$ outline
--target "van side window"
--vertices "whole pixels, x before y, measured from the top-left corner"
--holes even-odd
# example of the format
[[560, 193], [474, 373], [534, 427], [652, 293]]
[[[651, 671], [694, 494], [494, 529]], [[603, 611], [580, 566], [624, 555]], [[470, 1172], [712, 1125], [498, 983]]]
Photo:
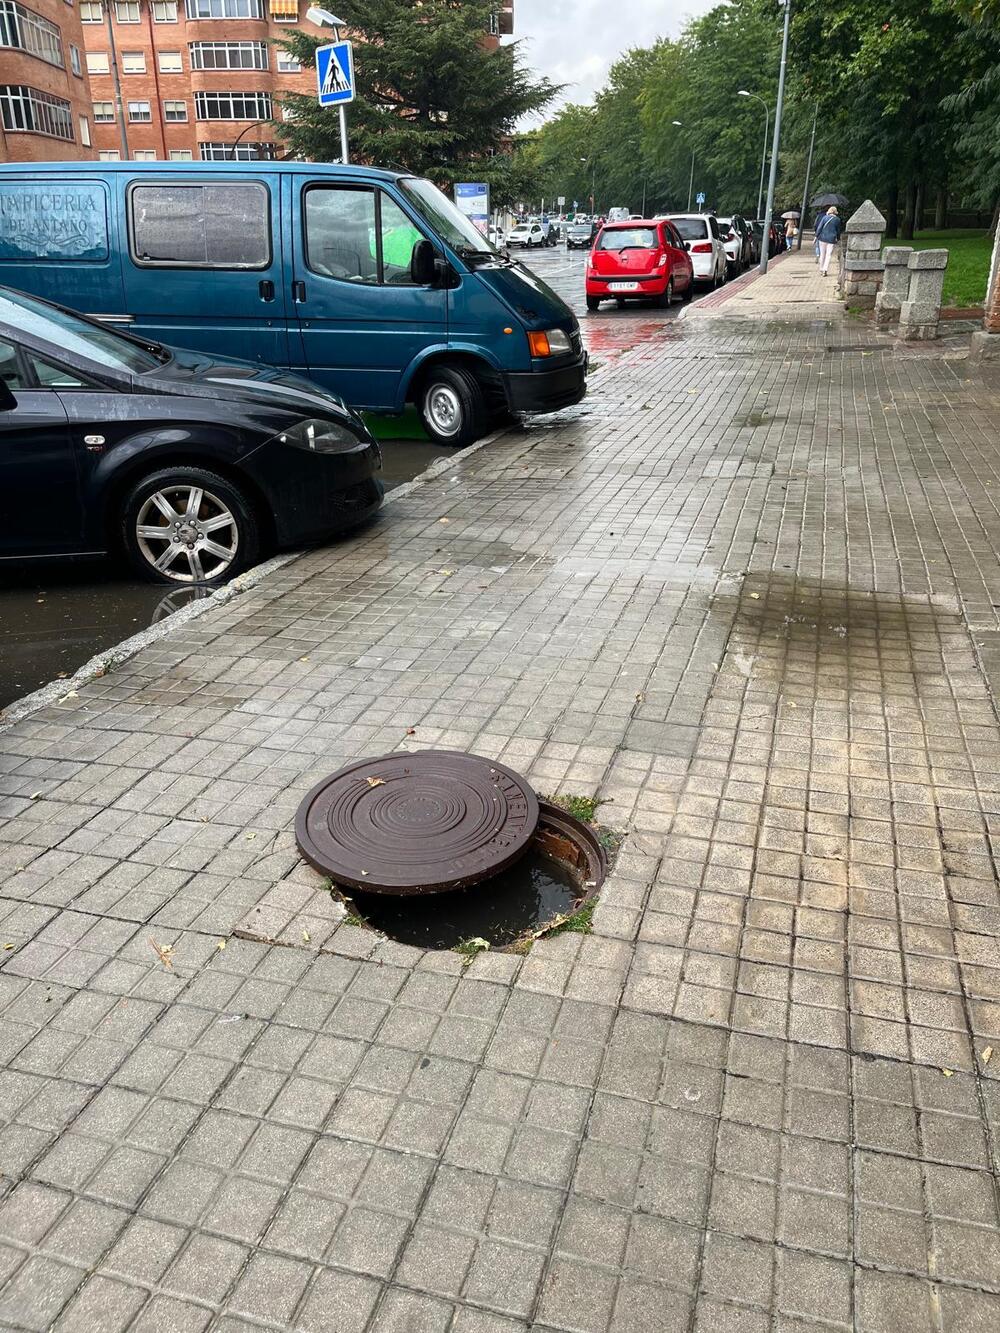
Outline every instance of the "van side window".
[[304, 221], [306, 258], [309, 267], [319, 274], [354, 283], [377, 284], [379, 280], [376, 237], [376, 208], [374, 191], [366, 188], [351, 188], [339, 186], [312, 186], [306, 191]]
[[397, 204], [383, 192], [380, 192], [380, 211], [383, 275], [383, 282], [392, 285], [412, 285], [410, 266], [414, 245], [424, 237]]
[[190, 268], [261, 269], [271, 266], [270, 205], [268, 189], [260, 182], [231, 183], [135, 185], [130, 190], [129, 227], [132, 259], [140, 265]]

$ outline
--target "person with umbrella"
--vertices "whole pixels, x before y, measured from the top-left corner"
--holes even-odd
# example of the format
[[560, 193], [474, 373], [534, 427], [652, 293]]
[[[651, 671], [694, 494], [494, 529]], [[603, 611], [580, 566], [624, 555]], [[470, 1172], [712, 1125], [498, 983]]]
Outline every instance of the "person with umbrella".
[[795, 236], [797, 235], [799, 214], [798, 210], [789, 210], [782, 214], [782, 219], [785, 223], [784, 233], [785, 235], [785, 248], [790, 250]]

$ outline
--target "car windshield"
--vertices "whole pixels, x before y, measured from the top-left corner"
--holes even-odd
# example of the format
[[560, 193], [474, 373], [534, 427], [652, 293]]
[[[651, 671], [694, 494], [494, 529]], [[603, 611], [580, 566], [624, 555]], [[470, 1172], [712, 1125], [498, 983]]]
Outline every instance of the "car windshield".
[[686, 240], [702, 239], [708, 235], [708, 226], [705, 220], [701, 218], [672, 218], [671, 220], [682, 238]]
[[401, 188], [414, 208], [436, 233], [458, 253], [467, 256], [476, 254], [492, 256], [497, 254], [495, 248], [484, 234], [428, 179], [408, 178], [400, 181]]
[[652, 227], [631, 227], [629, 228], [604, 228], [598, 242], [598, 250], [621, 251], [628, 249], [654, 249], [660, 244], [656, 229]]
[[19, 292], [4, 290], [0, 292], [0, 322], [19, 332], [47, 341], [57, 348], [116, 371], [130, 373], [145, 373], [163, 364], [169, 357], [169, 353], [149, 350], [131, 339], [83, 320], [69, 312], [33, 299]]

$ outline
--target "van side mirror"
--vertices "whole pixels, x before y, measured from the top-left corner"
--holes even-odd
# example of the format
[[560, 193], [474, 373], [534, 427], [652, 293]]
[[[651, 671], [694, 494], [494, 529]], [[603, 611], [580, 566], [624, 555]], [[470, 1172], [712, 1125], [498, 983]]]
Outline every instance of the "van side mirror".
[[411, 279], [414, 284], [420, 286], [431, 286], [436, 282], [438, 275], [438, 268], [437, 264], [438, 254], [436, 248], [430, 240], [423, 238], [415, 243], [411, 254], [410, 273]]

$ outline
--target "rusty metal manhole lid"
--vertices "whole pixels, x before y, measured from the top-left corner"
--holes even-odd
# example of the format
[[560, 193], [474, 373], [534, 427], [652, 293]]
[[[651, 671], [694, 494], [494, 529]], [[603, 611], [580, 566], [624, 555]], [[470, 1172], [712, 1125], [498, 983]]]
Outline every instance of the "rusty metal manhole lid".
[[522, 777], [500, 764], [462, 752], [424, 751], [363, 760], [344, 768], [319, 783], [302, 802], [296, 815], [296, 837], [300, 850], [311, 865], [340, 884], [368, 892], [400, 895], [441, 892], [469, 886], [506, 868], [523, 854], [535, 832], [539, 814], [538, 798]]

